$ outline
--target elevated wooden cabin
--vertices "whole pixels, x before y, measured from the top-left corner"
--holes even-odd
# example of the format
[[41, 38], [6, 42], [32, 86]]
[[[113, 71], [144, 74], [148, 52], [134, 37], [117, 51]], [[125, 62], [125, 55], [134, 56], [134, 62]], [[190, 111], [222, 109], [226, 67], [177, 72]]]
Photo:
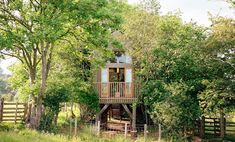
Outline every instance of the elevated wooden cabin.
[[123, 107], [123, 108], [128, 114], [130, 118], [132, 125], [132, 131], [136, 131], [136, 108], [133, 104], [137, 99], [138, 94], [139, 96], [139, 85], [135, 82], [132, 63], [132, 58], [126, 53], [122, 51], [114, 51], [116, 56], [113, 60], [107, 62], [105, 66], [100, 69], [96, 74], [96, 81], [94, 82], [94, 86], [96, 89], [99, 95], [99, 101], [101, 109], [101, 110], [97, 115], [96, 120], [99, 121], [103, 116], [107, 117], [107, 113], [113, 105], [118, 105], [118, 104]]

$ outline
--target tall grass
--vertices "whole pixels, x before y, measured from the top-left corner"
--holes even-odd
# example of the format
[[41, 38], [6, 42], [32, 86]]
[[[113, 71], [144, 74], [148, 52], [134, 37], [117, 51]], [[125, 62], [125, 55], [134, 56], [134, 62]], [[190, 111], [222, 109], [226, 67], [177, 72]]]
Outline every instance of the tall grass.
[[[80, 131], [79, 135], [76, 137], [69, 138], [71, 137], [64, 135], [57, 135], [46, 133], [41, 133], [33, 130], [25, 129], [18, 131], [0, 131], [0, 141], [3, 142], [130, 142], [135, 141], [128, 138], [124, 138], [124, 136], [122, 135], [118, 135], [112, 138], [105, 138], [99, 137], [94, 134], [91, 133], [90, 130], [85, 128], [84, 130]], [[143, 139], [139, 139], [136, 141], [140, 142], [143, 142]]]

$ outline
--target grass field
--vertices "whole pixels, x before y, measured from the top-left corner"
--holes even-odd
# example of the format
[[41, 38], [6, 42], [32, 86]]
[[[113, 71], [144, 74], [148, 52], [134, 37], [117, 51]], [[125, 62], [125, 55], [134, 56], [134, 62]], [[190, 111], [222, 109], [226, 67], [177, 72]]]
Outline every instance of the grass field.
[[[78, 126], [78, 134], [75, 138], [75, 136], [71, 137], [69, 135], [69, 119], [68, 119], [71, 114], [70, 107], [67, 107], [68, 111], [62, 111], [59, 113], [58, 122], [58, 126], [59, 130], [58, 130], [57, 134], [47, 133], [42, 133], [37, 131], [26, 129], [25, 129], [23, 124], [18, 124], [14, 125], [14, 123], [0, 123], [0, 142], [145, 142], [152, 142], [153, 140], [154, 139], [149, 139], [146, 141], [144, 140], [143, 136], [138, 137], [140, 138], [134, 139], [126, 138], [125, 139], [124, 134], [118, 134], [112, 137], [105, 137], [107, 136], [100, 137], [96, 136], [94, 132], [93, 133], [91, 127], [88, 127], [82, 124]], [[234, 114], [233, 112], [227, 120], [234, 121], [235, 119]], [[74, 113], [78, 118], [79, 116], [79, 110], [80, 109], [76, 108], [74, 109]], [[227, 137], [225, 139], [232, 141], [235, 141], [234, 137], [225, 136]], [[208, 138], [214, 138], [214, 136], [212, 136], [208, 135]], [[179, 142], [182, 140], [178, 140], [176, 141], [172, 141], [175, 142]], [[163, 142], [167, 140], [165, 140], [160, 141]], [[9, 107], [14, 107], [12, 106], [6, 106]]]
[[[61, 135], [56, 135], [45, 133], [40, 133], [36, 131], [24, 129], [25, 130], [16, 131], [0, 132], [0, 141], [3, 142], [131, 142], [135, 140], [132, 140], [127, 138], [126, 140], [123, 136], [118, 136], [111, 138], [104, 138], [98, 137], [85, 130], [78, 135], [78, 137], [69, 138], [69, 136]], [[144, 142], [143, 138], [140, 138], [134, 141], [137, 142]]]

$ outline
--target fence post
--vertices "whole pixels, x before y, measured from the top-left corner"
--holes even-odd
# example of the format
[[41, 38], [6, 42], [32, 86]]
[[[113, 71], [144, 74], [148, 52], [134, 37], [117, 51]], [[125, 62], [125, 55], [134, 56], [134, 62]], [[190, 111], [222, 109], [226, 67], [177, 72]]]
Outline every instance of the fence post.
[[15, 125], [17, 123], [17, 119], [18, 107], [18, 101], [17, 99], [16, 103], [15, 116]]
[[202, 116], [200, 124], [200, 137], [203, 138], [205, 134], [205, 116]]
[[220, 137], [222, 137], [222, 139], [225, 135], [225, 124], [226, 126], [225, 122], [225, 118], [223, 113], [220, 113]]
[[26, 120], [26, 117], [28, 108], [27, 103], [24, 103], [23, 107], [24, 105], [24, 112], [23, 119]]
[[144, 124], [144, 141], [148, 140], [147, 139], [147, 132], [148, 134], [147, 128], [147, 124]]
[[1, 123], [3, 119], [2, 116], [3, 118], [3, 114], [4, 102], [4, 98], [1, 98], [0, 103], [0, 121]]
[[98, 121], [97, 128], [97, 136], [100, 136], [100, 121]]
[[66, 113], [67, 111], [67, 103], [65, 101], [65, 104], [64, 109]]
[[74, 135], [77, 136], [77, 118], [75, 118], [75, 126]]
[[66, 120], [68, 120], [68, 112], [66, 110]]
[[159, 133], [158, 142], [161, 142], [161, 124], [159, 122]]
[[127, 123], [125, 123], [125, 138], [127, 138], [127, 131], [128, 133], [127, 129], [128, 131], [127, 127]]

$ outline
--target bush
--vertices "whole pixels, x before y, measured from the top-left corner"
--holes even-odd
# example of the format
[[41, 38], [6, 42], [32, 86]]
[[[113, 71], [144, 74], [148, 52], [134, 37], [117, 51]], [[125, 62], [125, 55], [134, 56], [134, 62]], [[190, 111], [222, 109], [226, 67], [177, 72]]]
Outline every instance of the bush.
[[40, 123], [39, 129], [40, 131], [51, 132], [56, 133], [57, 131], [57, 121], [58, 115], [60, 111], [61, 106], [59, 105], [63, 102], [66, 102], [68, 99], [67, 91], [65, 87], [57, 86], [53, 86], [55, 87], [50, 87], [47, 91], [45, 96], [43, 100], [43, 101], [45, 108], [44, 114], [42, 116]]
[[150, 106], [149, 112], [151, 116], [151, 117], [155, 123], [161, 123], [163, 126], [164, 132], [166, 133], [167, 137], [173, 137], [175, 136], [177, 138], [186, 136], [186, 131], [190, 129], [191, 128], [193, 128], [194, 120], [200, 116], [200, 110], [199, 105], [196, 100], [192, 97], [188, 93], [190, 89], [188, 86], [180, 82], [168, 84], [169, 85], [163, 84], [159, 81], [150, 81], [150, 83], [145, 86], [145, 90], [144, 91], [149, 93], [144, 93], [147, 94], [152, 94], [144, 97], [146, 104]]
[[0, 123], [0, 131], [12, 131], [21, 130], [25, 129], [25, 128], [24, 124], [20, 124], [8, 123]]

